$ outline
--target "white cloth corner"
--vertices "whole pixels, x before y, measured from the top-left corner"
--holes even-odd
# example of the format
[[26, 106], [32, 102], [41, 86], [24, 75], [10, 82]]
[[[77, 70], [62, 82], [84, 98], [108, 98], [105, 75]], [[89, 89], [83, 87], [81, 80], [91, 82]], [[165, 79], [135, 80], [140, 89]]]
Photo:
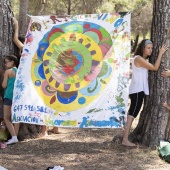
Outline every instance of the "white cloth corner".
[[7, 169], [1, 166], [0, 165], [0, 170], [7, 170]]
[[64, 170], [64, 167], [58, 166], [54, 166], [54, 168], [52, 169], [49, 170]]
[[170, 142], [162, 140], [160, 142], [160, 146], [161, 148], [165, 146]]

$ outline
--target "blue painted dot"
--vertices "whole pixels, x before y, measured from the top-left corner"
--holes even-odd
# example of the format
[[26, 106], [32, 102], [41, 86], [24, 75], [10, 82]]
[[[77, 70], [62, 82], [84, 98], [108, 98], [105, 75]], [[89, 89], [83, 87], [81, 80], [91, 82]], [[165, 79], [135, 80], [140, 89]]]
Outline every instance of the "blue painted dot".
[[84, 104], [86, 101], [87, 100], [83, 97], [82, 97], [78, 99], [78, 103], [80, 104]]
[[40, 80], [36, 80], [34, 84], [37, 86], [40, 86], [41, 85], [41, 81]]

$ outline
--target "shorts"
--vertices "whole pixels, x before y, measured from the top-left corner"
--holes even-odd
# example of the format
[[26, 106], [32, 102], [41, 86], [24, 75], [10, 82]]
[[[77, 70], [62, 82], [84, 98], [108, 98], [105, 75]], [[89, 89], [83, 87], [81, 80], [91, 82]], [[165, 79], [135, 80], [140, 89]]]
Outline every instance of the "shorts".
[[12, 100], [8, 99], [9, 98], [4, 98], [4, 102], [3, 100], [4, 105], [12, 106]]
[[131, 100], [130, 108], [129, 109], [128, 114], [133, 117], [136, 118], [137, 117], [142, 105], [145, 94], [143, 91], [142, 92], [134, 93], [135, 94], [130, 94], [129, 96]]

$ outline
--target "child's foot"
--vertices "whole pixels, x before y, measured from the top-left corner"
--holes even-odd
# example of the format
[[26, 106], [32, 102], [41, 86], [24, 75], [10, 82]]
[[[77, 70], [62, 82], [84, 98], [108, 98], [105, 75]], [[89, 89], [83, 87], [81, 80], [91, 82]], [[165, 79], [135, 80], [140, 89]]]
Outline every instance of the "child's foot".
[[11, 139], [7, 141], [9, 142], [6, 142], [7, 145], [17, 143], [18, 141], [18, 139], [11, 138]]
[[42, 135], [41, 133], [42, 137], [47, 137], [48, 135], [47, 131], [46, 133], [42, 133]]
[[48, 130], [48, 133], [51, 134], [51, 133], [55, 134], [59, 134], [58, 130], [50, 129], [52, 130]]
[[133, 147], [137, 146], [136, 145], [136, 144], [133, 143], [127, 140], [128, 141], [123, 140], [122, 143], [122, 145]]
[[38, 137], [40, 138], [47, 137], [49, 135], [46, 133], [41, 133], [41, 135], [40, 133]]

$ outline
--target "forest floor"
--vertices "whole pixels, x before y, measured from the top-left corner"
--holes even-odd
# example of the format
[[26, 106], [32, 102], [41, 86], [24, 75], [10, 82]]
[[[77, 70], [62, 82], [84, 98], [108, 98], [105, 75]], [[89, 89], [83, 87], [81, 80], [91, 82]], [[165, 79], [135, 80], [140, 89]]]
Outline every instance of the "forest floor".
[[8, 147], [4, 149], [0, 149], [0, 165], [4, 167], [9, 170], [45, 170], [49, 167], [58, 166], [64, 167], [64, 170], [170, 170], [170, 164], [165, 162], [160, 159], [156, 150], [152, 150], [146, 147], [139, 145], [137, 147], [133, 148], [126, 147], [121, 145], [120, 141], [112, 143], [112, 140], [114, 136], [122, 134], [122, 129], [89, 129], [67, 128], [59, 128], [61, 134], [53, 134], [43, 138], [27, 140]]

